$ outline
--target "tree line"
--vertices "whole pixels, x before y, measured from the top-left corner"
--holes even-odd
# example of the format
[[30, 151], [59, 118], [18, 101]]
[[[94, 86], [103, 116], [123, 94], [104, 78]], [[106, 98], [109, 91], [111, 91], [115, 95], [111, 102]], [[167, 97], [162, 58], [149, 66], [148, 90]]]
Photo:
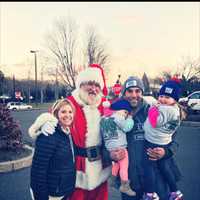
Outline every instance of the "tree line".
[[[79, 30], [79, 26], [73, 18], [69, 17], [67, 18], [59, 18], [54, 21], [52, 30], [48, 31], [44, 39], [44, 45], [45, 49], [40, 57], [41, 60], [45, 59], [46, 60], [44, 65], [49, 66], [54, 66], [48, 73], [48, 75], [59, 76], [60, 80], [61, 80], [59, 85], [58, 82], [38, 81], [39, 88], [37, 92], [37, 96], [40, 101], [50, 101], [59, 97], [64, 96], [75, 88], [75, 83], [76, 75], [83, 69], [92, 63], [97, 63], [101, 65], [108, 74], [109, 72], [109, 62], [111, 57], [107, 48], [109, 43], [103, 40], [94, 26], [90, 25], [87, 26], [83, 35]], [[183, 89], [183, 94], [184, 96], [196, 90], [200, 90], [199, 79], [200, 81], [200, 60], [191, 58], [182, 58], [182, 63], [178, 64], [177, 68], [174, 72], [168, 71], [161, 71], [159, 76], [150, 79], [145, 72], [142, 78], [145, 86], [145, 92], [149, 93], [153, 91], [154, 94], [158, 90], [158, 86], [162, 84], [166, 80], [171, 78], [172, 76], [177, 75], [181, 78], [181, 82]], [[0, 70], [0, 95], [4, 93], [14, 96], [14, 91], [20, 90], [23, 96], [30, 101], [30, 96], [35, 96], [36, 92], [34, 88], [34, 80], [14, 80], [11, 78], [5, 78], [2, 72]]]
[[[18, 100], [16, 99], [15, 98], [15, 92], [20, 90], [22, 98], [21, 101], [27, 102], [28, 103], [35, 102], [36, 91], [35, 88], [35, 81], [33, 80], [16, 80], [13, 78], [8, 77], [4, 77], [3, 73], [0, 71], [1, 76], [0, 81], [0, 97], [1, 95], [5, 95], [10, 96], [12, 100]], [[39, 103], [55, 101], [53, 100], [60, 98], [65, 97], [71, 93], [71, 88], [66, 86], [65, 84], [58, 82], [57, 83], [52, 81], [38, 81], [37, 100]]]

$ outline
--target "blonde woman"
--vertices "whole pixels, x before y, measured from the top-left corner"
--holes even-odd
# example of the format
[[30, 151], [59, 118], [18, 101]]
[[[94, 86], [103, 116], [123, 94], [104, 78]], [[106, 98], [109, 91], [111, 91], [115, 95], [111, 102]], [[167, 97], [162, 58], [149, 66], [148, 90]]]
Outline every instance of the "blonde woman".
[[[35, 146], [35, 150], [32, 163], [31, 172], [31, 181], [30, 181], [32, 197], [35, 200], [66, 200], [74, 190], [75, 184], [76, 172], [75, 174], [74, 151], [73, 144], [70, 133], [70, 128], [72, 125], [73, 120], [75, 111], [73, 106], [69, 100], [65, 99], [56, 102], [52, 107], [51, 113], [44, 113], [42, 117], [40, 116], [36, 119], [35, 123], [30, 127], [29, 132], [31, 136], [36, 138]], [[41, 123], [42, 125], [41, 119], [46, 119], [57, 124], [55, 130], [52, 134], [48, 134], [38, 127]]]

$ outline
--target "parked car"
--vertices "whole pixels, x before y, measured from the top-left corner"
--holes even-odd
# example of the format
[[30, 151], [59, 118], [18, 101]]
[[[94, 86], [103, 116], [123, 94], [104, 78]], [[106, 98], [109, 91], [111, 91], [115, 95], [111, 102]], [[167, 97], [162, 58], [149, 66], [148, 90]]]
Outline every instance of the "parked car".
[[11, 110], [19, 110], [32, 109], [32, 106], [21, 102], [11, 102], [7, 103], [7, 108]]
[[186, 97], [182, 98], [179, 99], [179, 103], [184, 106], [186, 107], [190, 114], [191, 113], [200, 112], [200, 91], [196, 91], [190, 94]]

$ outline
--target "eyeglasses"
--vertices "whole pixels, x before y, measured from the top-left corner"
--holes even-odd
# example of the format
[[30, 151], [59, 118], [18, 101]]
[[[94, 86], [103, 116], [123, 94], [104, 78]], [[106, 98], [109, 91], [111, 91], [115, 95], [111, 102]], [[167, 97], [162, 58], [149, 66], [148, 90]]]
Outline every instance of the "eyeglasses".
[[132, 88], [128, 89], [127, 90], [128, 93], [133, 93], [133, 92], [137, 93], [141, 93], [141, 89], [138, 88], [134, 89], [130, 89]]

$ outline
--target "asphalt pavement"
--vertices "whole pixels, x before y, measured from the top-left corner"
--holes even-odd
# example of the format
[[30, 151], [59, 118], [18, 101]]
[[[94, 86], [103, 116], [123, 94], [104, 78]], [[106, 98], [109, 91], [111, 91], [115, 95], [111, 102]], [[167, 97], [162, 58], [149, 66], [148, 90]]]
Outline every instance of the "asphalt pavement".
[[[187, 126], [181, 126], [178, 131], [178, 135], [177, 135], [180, 146], [176, 156], [177, 161], [180, 168], [182, 172], [183, 177], [179, 184], [179, 188], [184, 194], [184, 200], [200, 200], [200, 174], [199, 176], [200, 162], [199, 156], [200, 148], [200, 126], [192, 127], [187, 124]], [[30, 177], [30, 167], [22, 169], [16, 171], [4, 173], [0, 173], [0, 200], [31, 200], [29, 191]], [[39, 114], [46, 110], [36, 110], [34, 111], [28, 111], [14, 112], [12, 113], [15, 119], [18, 119], [21, 125], [21, 129], [23, 133], [23, 139], [25, 143], [28, 143], [34, 146], [34, 141], [28, 136], [27, 132], [28, 128]], [[120, 195], [118, 191], [109, 187], [109, 200], [120, 200]]]

